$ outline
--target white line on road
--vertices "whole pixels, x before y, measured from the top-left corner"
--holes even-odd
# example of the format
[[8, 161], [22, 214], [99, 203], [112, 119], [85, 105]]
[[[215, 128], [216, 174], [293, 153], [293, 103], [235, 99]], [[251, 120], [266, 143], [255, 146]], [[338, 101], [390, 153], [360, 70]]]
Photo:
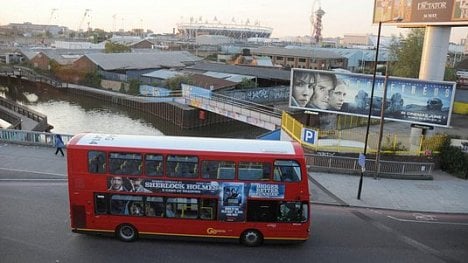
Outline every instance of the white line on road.
[[41, 172], [25, 170], [18, 169], [4, 168], [0, 168], [0, 170], [9, 171], [18, 172], [22, 172], [38, 174], [46, 175], [61, 176], [65, 177], [68, 175], [64, 174], [53, 173], [45, 172]]
[[414, 219], [403, 219], [391, 216], [386, 216], [389, 218], [397, 221], [404, 222], [422, 223], [435, 224], [452, 225], [468, 225], [468, 223], [462, 223], [450, 222], [434, 221], [412, 220]]

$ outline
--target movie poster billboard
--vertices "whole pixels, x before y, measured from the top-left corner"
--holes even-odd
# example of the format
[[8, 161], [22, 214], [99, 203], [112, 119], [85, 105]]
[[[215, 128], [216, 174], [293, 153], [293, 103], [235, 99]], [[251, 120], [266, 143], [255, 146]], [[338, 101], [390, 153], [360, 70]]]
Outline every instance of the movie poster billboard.
[[[369, 113], [373, 79], [372, 75], [359, 74], [314, 70], [292, 69], [291, 73], [290, 98], [289, 106], [293, 108], [315, 111], [367, 117]], [[384, 107], [384, 119], [425, 125], [446, 127], [450, 125], [450, 120], [454, 99], [456, 82], [428, 81], [416, 79], [389, 77], [387, 81], [387, 92]], [[375, 81], [371, 118], [380, 118], [382, 106], [385, 80], [385, 76], [376, 76]]]
[[219, 214], [220, 220], [227, 221], [244, 221], [246, 212], [246, 198], [247, 194], [245, 184], [243, 183], [226, 182], [221, 184], [221, 188], [220, 195], [221, 204], [219, 207]]
[[465, 0], [375, 0], [374, 3], [373, 23], [385, 22], [385, 24], [398, 23], [398, 26], [408, 26], [441, 25], [460, 26], [464, 26], [468, 25], [468, 2]]

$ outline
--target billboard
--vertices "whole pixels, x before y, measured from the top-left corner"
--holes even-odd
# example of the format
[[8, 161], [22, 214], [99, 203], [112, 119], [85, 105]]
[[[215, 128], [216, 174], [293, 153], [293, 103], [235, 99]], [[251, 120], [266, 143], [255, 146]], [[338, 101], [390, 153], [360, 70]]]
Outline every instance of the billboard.
[[[373, 77], [372, 75], [317, 70], [291, 69], [291, 76], [290, 95], [289, 106], [292, 108], [365, 117], [369, 115]], [[434, 81], [427, 81], [416, 79], [389, 77], [387, 81], [387, 92], [384, 105], [384, 119], [425, 125], [446, 127], [450, 125], [450, 119], [452, 111], [456, 84], [455, 82]], [[385, 77], [376, 75], [371, 117], [380, 118], [383, 100]]]
[[400, 26], [404, 27], [432, 25], [468, 26], [468, 0], [375, 0], [374, 4], [373, 23], [385, 22], [387, 24], [396, 23]]

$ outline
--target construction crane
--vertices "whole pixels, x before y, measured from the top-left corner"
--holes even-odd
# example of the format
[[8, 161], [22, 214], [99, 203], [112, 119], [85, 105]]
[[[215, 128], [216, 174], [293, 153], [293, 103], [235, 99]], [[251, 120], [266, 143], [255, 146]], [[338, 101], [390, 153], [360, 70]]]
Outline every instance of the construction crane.
[[58, 9], [56, 8], [52, 8], [54, 9], [51, 9], [50, 15], [48, 23], [50, 25], [53, 19], [55, 18], [54, 15]]
[[[85, 17], [89, 17], [89, 13], [91, 12], [91, 9], [85, 9], [85, 12], [81, 20], [79, 26], [78, 31], [79, 33], [82, 29], [82, 25], [84, 21], [87, 18]], [[88, 28], [89, 26], [89, 21], [88, 23]]]
[[[311, 38], [311, 43], [319, 44], [321, 42], [322, 38], [322, 33], [321, 35], [322, 27], [322, 18], [325, 13], [321, 8], [321, 5], [320, 0], [315, 0], [312, 6], [310, 18], [311, 27], [312, 31]], [[318, 6], [317, 9], [314, 7]]]

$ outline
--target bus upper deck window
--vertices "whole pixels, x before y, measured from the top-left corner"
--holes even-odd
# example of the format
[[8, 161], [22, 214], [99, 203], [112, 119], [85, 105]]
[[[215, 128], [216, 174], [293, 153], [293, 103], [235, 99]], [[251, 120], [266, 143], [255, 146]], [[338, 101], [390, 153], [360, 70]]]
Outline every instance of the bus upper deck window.
[[276, 160], [274, 164], [275, 165], [274, 170], [274, 177], [273, 177], [275, 181], [290, 182], [296, 182], [301, 181], [302, 176], [300, 166], [298, 162], [293, 160]]
[[106, 161], [105, 154], [104, 152], [94, 151], [89, 151], [88, 154], [88, 171], [91, 173], [105, 173], [106, 169]]
[[141, 154], [133, 153], [126, 153], [112, 152], [109, 159], [110, 167], [110, 173], [120, 175], [140, 175], [142, 172], [142, 158]]

